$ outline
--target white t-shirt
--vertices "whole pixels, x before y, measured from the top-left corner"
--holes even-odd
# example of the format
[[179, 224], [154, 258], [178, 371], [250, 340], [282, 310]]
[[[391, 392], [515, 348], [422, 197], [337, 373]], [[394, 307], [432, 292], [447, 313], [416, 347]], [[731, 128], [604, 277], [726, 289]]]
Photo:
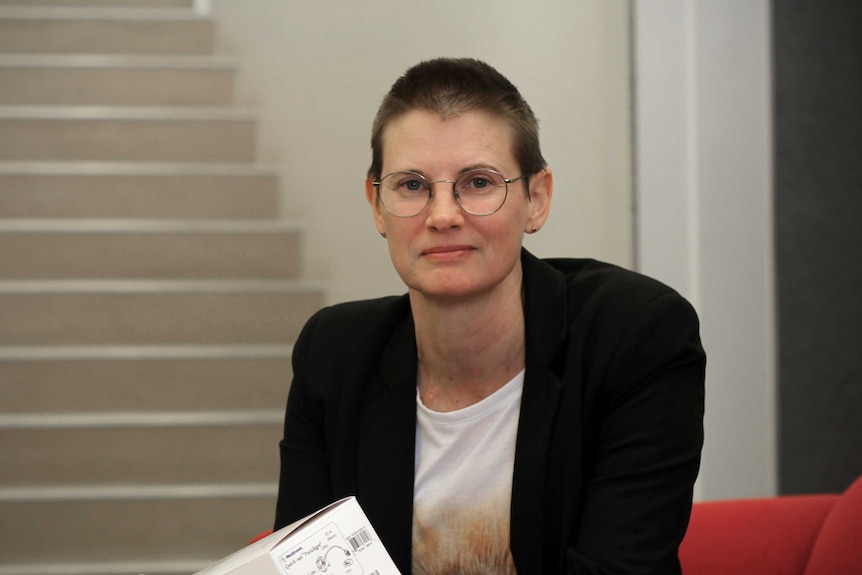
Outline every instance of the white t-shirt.
[[412, 574], [417, 575], [515, 573], [510, 547], [509, 529], [512, 480], [516, 438], [524, 377], [524, 370], [491, 396], [465, 408], [450, 412], [435, 412], [426, 407], [417, 393], [417, 420], [413, 528], [413, 557]]

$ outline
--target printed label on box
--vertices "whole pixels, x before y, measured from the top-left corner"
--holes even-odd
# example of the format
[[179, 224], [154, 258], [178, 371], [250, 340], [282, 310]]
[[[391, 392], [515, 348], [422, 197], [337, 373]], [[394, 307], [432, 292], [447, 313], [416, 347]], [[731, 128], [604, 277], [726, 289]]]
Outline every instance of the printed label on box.
[[371, 539], [364, 530], [348, 539], [344, 537], [335, 523], [329, 523], [296, 546], [279, 556], [279, 561], [283, 568], [285, 573], [289, 575], [362, 575], [364, 572], [355, 552]]

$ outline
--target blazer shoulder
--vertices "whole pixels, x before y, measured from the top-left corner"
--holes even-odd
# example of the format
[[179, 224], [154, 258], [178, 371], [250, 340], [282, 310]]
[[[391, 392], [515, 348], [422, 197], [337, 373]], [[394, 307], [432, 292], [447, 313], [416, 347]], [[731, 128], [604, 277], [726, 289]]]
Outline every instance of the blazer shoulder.
[[651, 277], [611, 264], [594, 260], [557, 259], [546, 261], [564, 277], [566, 295], [564, 306], [568, 336], [576, 338], [587, 337], [597, 345], [614, 346], [627, 334], [637, 333], [642, 328], [648, 332], [663, 329], [687, 334], [694, 340], [699, 338], [700, 323], [696, 310], [684, 297], [671, 287]]
[[303, 327], [294, 347], [295, 355], [312, 354], [318, 362], [323, 359], [331, 361], [339, 356], [365, 349], [366, 353], [372, 346], [380, 346], [388, 338], [394, 327], [410, 314], [409, 299], [404, 295], [341, 303], [322, 308], [312, 315]]
[[691, 307], [686, 299], [673, 288], [651, 277], [613, 264], [591, 259], [553, 259], [545, 261], [564, 275], [569, 302], [579, 307], [592, 305], [599, 306], [610, 305], [621, 311], [630, 311], [658, 300], [674, 301], [684, 307]]
[[406, 296], [390, 296], [376, 299], [341, 303], [319, 309], [305, 324], [293, 348], [292, 358], [294, 387], [314, 384], [315, 393], [327, 393], [331, 386], [340, 387], [344, 373], [360, 373], [374, 365], [394, 330], [409, 314], [409, 302]]

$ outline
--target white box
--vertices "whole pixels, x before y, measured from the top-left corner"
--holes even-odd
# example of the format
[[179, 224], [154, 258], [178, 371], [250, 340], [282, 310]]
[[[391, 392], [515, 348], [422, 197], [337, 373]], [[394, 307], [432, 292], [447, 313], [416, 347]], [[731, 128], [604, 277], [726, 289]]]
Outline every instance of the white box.
[[340, 500], [249, 545], [209, 567], [199, 571], [194, 575], [401, 575], [355, 498], [351, 496]]

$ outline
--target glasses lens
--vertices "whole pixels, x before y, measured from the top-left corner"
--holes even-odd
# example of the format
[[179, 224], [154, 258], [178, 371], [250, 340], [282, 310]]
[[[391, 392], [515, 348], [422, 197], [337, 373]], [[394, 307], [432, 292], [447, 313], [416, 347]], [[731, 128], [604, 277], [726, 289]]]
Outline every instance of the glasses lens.
[[488, 170], [472, 170], [461, 175], [455, 184], [455, 189], [459, 203], [464, 210], [473, 215], [489, 215], [500, 209], [506, 199], [507, 193], [507, 185], [503, 176], [496, 172]]
[[430, 198], [431, 187], [425, 178], [419, 174], [408, 172], [397, 172], [384, 176], [379, 185], [379, 198], [385, 209], [394, 215], [402, 217], [408, 217], [416, 215], [423, 211]]

